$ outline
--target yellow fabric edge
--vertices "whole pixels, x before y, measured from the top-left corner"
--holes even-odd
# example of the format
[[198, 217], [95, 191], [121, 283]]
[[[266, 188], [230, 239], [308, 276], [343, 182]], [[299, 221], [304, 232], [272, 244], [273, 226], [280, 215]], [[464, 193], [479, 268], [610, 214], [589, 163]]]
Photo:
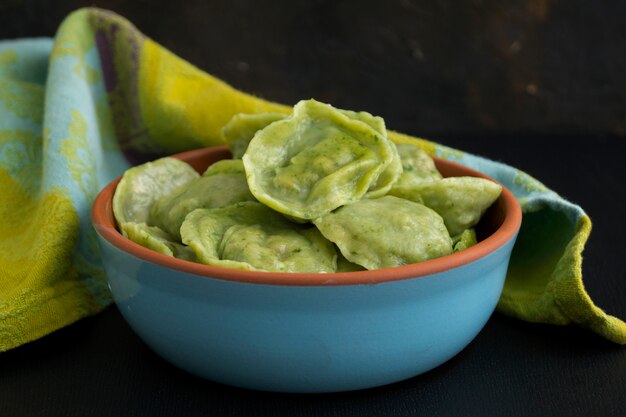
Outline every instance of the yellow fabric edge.
[[436, 143], [425, 139], [414, 137], [394, 131], [388, 130], [388, 136], [391, 141], [397, 144], [416, 144], [423, 150], [431, 156], [435, 156], [436, 147]]
[[78, 230], [78, 216], [71, 201], [60, 187], [32, 197], [21, 184], [22, 177], [15, 177], [0, 167], [0, 194], [7, 199], [0, 208], [0, 298], [0, 351], [5, 351], [41, 337], [90, 314], [94, 314], [102, 309], [79, 276], [73, 262]]
[[564, 255], [558, 263], [553, 275], [554, 279], [550, 284], [548, 289], [557, 304], [566, 316], [579, 325], [595, 332], [614, 342], [622, 345], [626, 345], [626, 323], [615, 317], [607, 314], [594, 304], [584, 287], [582, 276], [582, 252], [590, 234], [592, 225], [589, 216], [583, 215], [578, 221], [575, 235], [566, 248]]
[[[91, 293], [79, 282], [73, 282], [67, 290], [60, 295], [56, 293], [34, 305], [25, 305], [20, 308], [13, 309], [6, 317], [1, 317], [4, 313], [0, 314], [0, 353], [38, 339], [75, 322], [82, 318], [94, 315], [105, 308], [95, 302]], [[23, 297], [28, 298], [29, 294], [24, 292]]]

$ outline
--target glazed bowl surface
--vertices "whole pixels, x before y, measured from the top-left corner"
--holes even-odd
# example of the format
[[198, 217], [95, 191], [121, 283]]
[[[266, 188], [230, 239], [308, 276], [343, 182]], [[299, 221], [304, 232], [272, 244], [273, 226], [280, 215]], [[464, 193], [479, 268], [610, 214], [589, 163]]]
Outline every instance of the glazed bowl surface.
[[[92, 210], [92, 222], [97, 234], [106, 275], [114, 300], [125, 319], [140, 338], [162, 357], [179, 367], [204, 378], [230, 385], [261, 390], [287, 392], [334, 392], [368, 388], [388, 384], [421, 374], [447, 361], [470, 343], [483, 327], [494, 310], [502, 290], [511, 253], [521, 222], [521, 208], [507, 188], [477, 226], [478, 244], [461, 252], [420, 263], [381, 270], [326, 274], [244, 271], [208, 266], [170, 257], [147, 249], [123, 237], [117, 230], [112, 210], [112, 199], [119, 177], [105, 187], [96, 198]], [[201, 172], [212, 163], [231, 156], [225, 147], [214, 147], [175, 155]], [[436, 165], [444, 176], [487, 176], [455, 163], [435, 158]]]

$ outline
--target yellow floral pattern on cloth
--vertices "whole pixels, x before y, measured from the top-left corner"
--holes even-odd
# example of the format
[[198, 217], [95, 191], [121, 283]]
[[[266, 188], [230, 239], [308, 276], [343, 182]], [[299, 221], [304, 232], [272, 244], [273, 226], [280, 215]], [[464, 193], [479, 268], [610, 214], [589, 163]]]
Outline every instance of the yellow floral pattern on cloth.
[[7, 81], [0, 79], [0, 98], [5, 108], [9, 110], [19, 117], [28, 118], [37, 123], [41, 123], [43, 115], [41, 107], [44, 92], [41, 86], [20, 82], [15, 80]]
[[15, 129], [17, 130], [0, 130], [0, 158], [4, 163], [4, 169], [13, 177], [18, 179], [26, 192], [33, 196], [39, 189], [41, 174], [41, 155], [42, 151], [41, 138], [37, 136], [32, 132], [27, 130]]
[[70, 175], [74, 180], [88, 201], [92, 201], [97, 190], [96, 163], [94, 156], [90, 151], [87, 139], [87, 125], [85, 120], [77, 110], [72, 110], [71, 116], [72, 120], [68, 130], [70, 137], [64, 139], [60, 142], [61, 150], [61, 155], [65, 157]]
[[74, 14], [74, 19], [65, 21], [68, 27], [65, 28], [61, 27], [57, 34], [51, 56], [51, 60], [55, 60], [67, 55], [74, 57], [78, 61], [72, 66], [72, 71], [89, 83], [95, 83], [100, 79], [101, 75], [99, 69], [93, 68], [87, 63], [86, 56], [86, 52], [93, 48], [94, 44], [93, 30], [89, 23], [87, 10], [82, 10]]
[[524, 189], [525, 193], [542, 192], [549, 192], [550, 190], [543, 184], [541, 182], [518, 170], [517, 170], [515, 175], [514, 184]]
[[[77, 109], [72, 109], [71, 114], [71, 121], [68, 128], [68, 136], [60, 141], [60, 153], [65, 159], [68, 172], [74, 182], [83, 195], [84, 200], [89, 206], [94, 199], [98, 190], [98, 184], [96, 170], [97, 162], [92, 152], [87, 137], [88, 126], [86, 120]], [[104, 284], [105, 276], [101, 263], [100, 252], [95, 231], [91, 227], [82, 230], [79, 239], [79, 248], [75, 254], [74, 265], [81, 278], [87, 282], [92, 281], [97, 284], [90, 286], [92, 291], [99, 293], [103, 290], [97, 283]], [[97, 294], [99, 299], [108, 299], [108, 295]], [[98, 117], [103, 115], [96, 110]], [[106, 142], [102, 142], [104, 149]]]

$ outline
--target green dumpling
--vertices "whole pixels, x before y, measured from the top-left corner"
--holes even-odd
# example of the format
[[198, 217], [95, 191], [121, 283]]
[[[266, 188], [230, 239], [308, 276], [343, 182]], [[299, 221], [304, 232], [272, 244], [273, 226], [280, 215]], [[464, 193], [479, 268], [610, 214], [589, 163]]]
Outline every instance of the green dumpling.
[[223, 137], [232, 154], [233, 159], [241, 159], [245, 152], [249, 143], [256, 133], [270, 124], [276, 121], [284, 119], [287, 115], [279, 113], [259, 113], [255, 114], [236, 114], [222, 130]]
[[187, 214], [198, 208], [213, 208], [226, 206], [243, 201], [251, 201], [255, 200], [250, 192], [247, 184], [245, 174], [241, 160], [222, 160], [210, 166], [203, 175], [180, 187], [157, 201], [152, 208], [150, 220], [152, 224], [159, 226], [180, 240], [180, 228]]
[[392, 267], [423, 261], [452, 253], [452, 241], [440, 216], [432, 210], [420, 204], [392, 196], [386, 196], [376, 199], [365, 199], [342, 207], [313, 221], [323, 235], [337, 246], [348, 261], [361, 265], [370, 270]]
[[315, 272], [328, 273], [336, 271], [336, 254], [331, 243], [324, 238], [315, 227], [310, 227], [302, 229], [288, 228], [278, 228], [263, 224], [254, 225], [234, 225], [226, 231], [220, 244], [220, 252], [223, 259], [230, 259], [249, 264], [260, 270], [282, 272]]
[[199, 177], [198, 173], [188, 164], [176, 158], [167, 157], [131, 168], [125, 172], [116, 189], [113, 199], [113, 212], [119, 226], [127, 222], [140, 223], [148, 221], [152, 207], [157, 200], [168, 195], [177, 188]]
[[[378, 198], [388, 193], [392, 186], [398, 179], [402, 172], [402, 164], [395, 146], [392, 146], [392, 152], [394, 155], [391, 162], [378, 178], [374, 184], [372, 184], [365, 195], [368, 198]], [[361, 121], [367, 124], [382, 135], [387, 137], [387, 133], [385, 123], [383, 118], [371, 115], [370, 113], [362, 111], [358, 112], [347, 110], [339, 110], [340, 112], [353, 119]]]
[[433, 160], [429, 155], [418, 146], [413, 144], [395, 144], [401, 161], [402, 168], [402, 172], [389, 194], [395, 195], [393, 190], [404, 187], [408, 187], [421, 182], [439, 180], [442, 176], [437, 169]]
[[452, 237], [453, 245], [453, 251], [456, 252], [466, 249], [477, 244], [477, 239], [476, 234], [474, 229], [466, 229], [460, 234]]
[[353, 272], [367, 270], [363, 266], [353, 263], [346, 259], [340, 251], [338, 251], [337, 266], [337, 272]]
[[194, 250], [200, 262], [211, 265], [237, 269], [282, 272], [316, 272], [327, 273], [336, 271], [337, 254], [332, 244], [321, 235], [315, 227], [294, 224], [278, 213], [257, 202], [244, 202], [226, 207], [211, 209], [196, 209], [187, 216], [181, 228], [182, 241]]
[[175, 241], [175, 238], [159, 228], [154, 226], [149, 226], [145, 223], [122, 223], [121, 230], [123, 235], [134, 242], [149, 249], [171, 256], [191, 261], [195, 261], [195, 255], [191, 249]]
[[[356, 118], [329, 105], [312, 100], [298, 102], [291, 117], [273, 123], [256, 133], [249, 145], [243, 159], [250, 190], [257, 199], [273, 209], [296, 219], [313, 219], [325, 214], [345, 204], [359, 200], [375, 185], [381, 175], [397, 157], [393, 143], [369, 124], [362, 121], [365, 116], [361, 114]], [[386, 187], [386, 183], [379, 187]]]
[[393, 189], [392, 193], [399, 197], [422, 203], [435, 211], [442, 217], [451, 236], [457, 235], [476, 225], [484, 213], [497, 199], [503, 188], [498, 184], [486, 179], [473, 177], [450, 177], [435, 181], [430, 181], [414, 184], [410, 187], [398, 187]]
[[245, 172], [242, 161], [239, 159], [223, 159], [212, 164], [207, 167], [202, 176], [206, 177], [219, 174], [243, 174], [245, 178]]
[[378, 116], [374, 116], [368, 112], [362, 111], [356, 111], [340, 109], [335, 109], [339, 112], [351, 119], [360, 121], [365, 123], [371, 127], [382, 135], [386, 136], [386, 127], [384, 119]]

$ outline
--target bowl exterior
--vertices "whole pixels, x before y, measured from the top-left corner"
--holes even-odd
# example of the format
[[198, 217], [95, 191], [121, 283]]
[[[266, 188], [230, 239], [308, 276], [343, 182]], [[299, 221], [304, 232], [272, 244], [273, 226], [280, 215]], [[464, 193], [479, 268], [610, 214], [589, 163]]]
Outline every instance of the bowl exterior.
[[375, 284], [351, 285], [310, 286], [253, 284], [198, 276], [164, 267], [141, 259], [117, 248], [99, 235], [99, 241], [110, 288], [120, 311], [137, 334], [156, 352], [179, 367], [204, 378], [231, 385], [262, 390], [288, 392], [330, 392], [370, 388], [406, 379], [430, 370], [457, 354], [478, 334], [494, 310], [502, 290], [510, 256], [516, 236], [495, 251], [466, 265], [428, 276]]

